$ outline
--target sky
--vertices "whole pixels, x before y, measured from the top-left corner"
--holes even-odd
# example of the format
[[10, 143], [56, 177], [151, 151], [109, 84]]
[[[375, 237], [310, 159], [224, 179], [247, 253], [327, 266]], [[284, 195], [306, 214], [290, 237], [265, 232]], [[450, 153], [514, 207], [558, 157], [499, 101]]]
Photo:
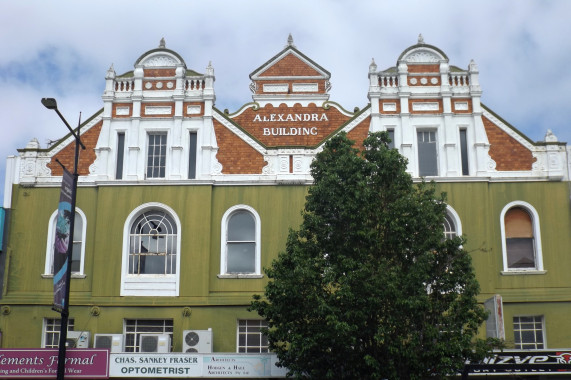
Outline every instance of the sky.
[[331, 73], [330, 100], [340, 103], [346, 110], [367, 105], [368, 68], [373, 58], [380, 70], [395, 66], [398, 58], [405, 49], [417, 43], [420, 33], [426, 43], [438, 47], [448, 56], [450, 64], [466, 70], [472, 58], [479, 67], [482, 103], [534, 141], [543, 140], [548, 128], [562, 141], [571, 142], [571, 21], [571, 0], [490, 0], [468, 1], [446, 0], [238, 0], [178, 0], [18, 1], [0, 0], [0, 182], [0, 203], [3, 199], [6, 157], [14, 155], [35, 137], [43, 148], [66, 134], [67, 130], [55, 112], [45, 109], [39, 100], [44, 97], [55, 97], [62, 115], [74, 127], [80, 118], [86, 120], [101, 108], [106, 72], [112, 64], [118, 75], [133, 70], [135, 61], [144, 53], [159, 46], [161, 38], [165, 39], [166, 47], [180, 54], [189, 68], [203, 74], [210, 61], [215, 71], [216, 108], [233, 112], [252, 100], [249, 75], [285, 47], [289, 33], [300, 51]]

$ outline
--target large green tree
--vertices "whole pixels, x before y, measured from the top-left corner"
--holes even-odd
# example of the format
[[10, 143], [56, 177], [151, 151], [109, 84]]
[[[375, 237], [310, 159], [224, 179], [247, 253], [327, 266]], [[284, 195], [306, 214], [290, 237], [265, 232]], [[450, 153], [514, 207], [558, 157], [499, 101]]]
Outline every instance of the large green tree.
[[463, 249], [463, 237], [445, 239], [443, 225], [446, 210], [445, 195], [436, 193], [434, 185], [425, 183], [414, 184], [406, 170], [407, 162], [395, 149], [388, 148], [389, 139], [386, 133], [371, 134], [363, 143], [364, 149], [360, 150], [342, 133], [330, 139], [314, 161], [311, 168], [314, 184], [310, 187], [300, 228], [289, 233], [286, 248], [266, 271], [269, 280], [263, 296], [255, 295], [251, 307], [269, 322], [268, 335], [271, 350], [277, 353], [280, 362], [294, 377], [322, 379], [418, 379], [459, 373], [467, 357], [484, 356], [486, 343], [476, 338], [477, 330], [487, 315], [475, 300], [479, 289], [471, 263], [470, 254]]

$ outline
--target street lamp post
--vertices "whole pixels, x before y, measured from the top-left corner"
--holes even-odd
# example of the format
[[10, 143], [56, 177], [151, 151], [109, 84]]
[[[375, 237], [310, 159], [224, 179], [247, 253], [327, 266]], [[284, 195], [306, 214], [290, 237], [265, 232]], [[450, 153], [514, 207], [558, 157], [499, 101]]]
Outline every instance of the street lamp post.
[[[67, 339], [67, 330], [69, 318], [69, 301], [72, 266], [71, 264], [72, 260], [75, 217], [76, 197], [78, 174], [79, 146], [86, 149], [80, 139], [80, 133], [81, 113], [78, 123], [77, 132], [76, 134], [69, 124], [57, 108], [57, 101], [53, 98], [42, 98], [41, 102], [47, 108], [55, 111], [66, 126], [75, 139], [75, 150], [73, 176], [73, 183], [71, 195], [71, 211], [70, 224], [69, 241], [66, 254], [67, 260], [67, 264], [65, 276], [65, 293], [63, 307], [60, 312], [61, 316], [61, 320], [59, 346], [58, 359], [57, 380], [63, 380], [65, 373], [66, 343]], [[64, 169], [66, 168], [58, 161]]]

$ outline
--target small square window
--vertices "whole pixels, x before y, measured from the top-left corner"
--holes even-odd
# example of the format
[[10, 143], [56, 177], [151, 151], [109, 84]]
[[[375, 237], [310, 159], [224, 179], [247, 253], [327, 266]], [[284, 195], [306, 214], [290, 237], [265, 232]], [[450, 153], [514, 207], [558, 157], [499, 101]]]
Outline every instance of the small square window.
[[171, 347], [170, 351], [172, 351], [172, 344], [173, 324], [173, 320], [124, 320], [124, 329], [125, 343], [124, 352], [141, 352], [141, 334], [157, 333], [158, 334], [171, 334]]
[[[44, 333], [43, 331], [44, 339], [43, 348], [59, 348], [59, 343], [61, 327], [61, 319], [47, 318], [44, 321]], [[74, 331], [74, 319], [68, 319], [67, 331]]]
[[262, 333], [262, 329], [268, 326], [266, 321], [262, 320], [238, 320], [238, 352], [243, 353], [265, 353], [269, 352], [269, 343], [266, 335]]
[[516, 349], [541, 349], [545, 348], [543, 328], [543, 316], [519, 316], [513, 317], [514, 335], [514, 345]]

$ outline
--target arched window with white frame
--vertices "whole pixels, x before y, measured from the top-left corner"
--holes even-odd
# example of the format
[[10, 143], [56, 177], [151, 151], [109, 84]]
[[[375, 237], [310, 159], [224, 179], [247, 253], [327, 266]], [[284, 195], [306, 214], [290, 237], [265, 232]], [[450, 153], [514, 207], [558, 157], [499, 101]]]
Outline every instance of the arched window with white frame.
[[500, 219], [502, 244], [503, 264], [504, 273], [516, 273], [535, 272], [544, 273], [543, 268], [539, 217], [535, 208], [528, 203], [523, 201], [515, 201], [506, 205], [501, 212]]
[[227, 210], [222, 218], [221, 227], [221, 260], [220, 273], [219, 277], [223, 278], [226, 277], [261, 277], [261, 246], [260, 242], [261, 232], [261, 224], [259, 215], [252, 207], [245, 205], [236, 205]]
[[[84, 277], [85, 242], [87, 222], [84, 212], [80, 209], [76, 207], [76, 211], [74, 223], [73, 245], [71, 265], [72, 277]], [[55, 210], [50, 217], [49, 221], [45, 266], [43, 277], [48, 277], [53, 276], [54, 256], [54, 248], [58, 210]]]
[[139, 206], [129, 215], [125, 223], [124, 232], [121, 290], [121, 296], [178, 296], [179, 292], [180, 266], [180, 233], [181, 229], [180, 222], [174, 210], [163, 204], [154, 202]]
[[462, 236], [462, 227], [461, 222], [459, 216], [455, 210], [451, 206], [447, 205], [446, 208], [446, 212], [444, 222], [444, 232], [446, 239], [450, 239], [456, 236]]

